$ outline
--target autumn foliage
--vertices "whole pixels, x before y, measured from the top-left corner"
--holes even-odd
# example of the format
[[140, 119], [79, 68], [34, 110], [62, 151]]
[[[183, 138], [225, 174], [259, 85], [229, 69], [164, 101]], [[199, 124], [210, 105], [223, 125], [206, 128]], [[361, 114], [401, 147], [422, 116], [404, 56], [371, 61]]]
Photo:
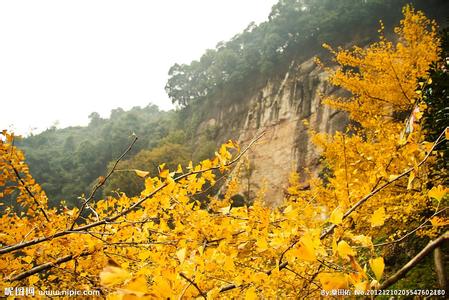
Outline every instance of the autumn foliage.
[[[328, 105], [347, 111], [352, 121], [346, 130], [331, 135], [311, 132], [315, 144], [322, 150], [323, 170], [319, 176], [307, 178], [311, 189], [301, 189], [304, 178], [292, 173], [285, 202], [278, 208], [266, 207], [262, 189], [251, 206], [233, 207], [231, 197], [240, 189], [237, 175], [229, 181], [223, 200], [212, 196], [206, 204], [196, 200], [198, 195], [207, 191], [222, 174], [229, 173], [248, 148], [241, 149], [234, 141], [223, 144], [212, 159], [170, 170], [163, 164], [159, 166], [159, 176], [151, 178], [147, 171], [134, 170], [145, 183], [145, 188], [138, 197], [129, 197], [124, 194], [96, 201], [89, 195], [80, 199], [80, 208], [48, 207], [46, 195], [30, 175], [22, 152], [13, 145], [14, 137], [5, 131], [0, 146], [0, 196], [4, 198], [0, 223], [0, 288], [12, 286], [34, 286], [39, 289], [99, 289], [111, 298], [229, 298], [240, 297], [248, 299], [264, 298], [317, 297], [321, 290], [339, 289], [364, 290], [389, 287], [382, 284], [401, 268], [387, 265], [385, 257], [391, 254], [391, 245], [402, 245], [411, 237], [427, 240], [448, 239], [448, 187], [444, 186], [444, 177], [429, 177], [440, 150], [439, 145], [449, 138], [449, 131], [443, 129], [437, 139], [431, 142], [426, 140], [426, 131], [421, 128], [420, 120], [427, 107], [420, 91], [429, 83], [429, 68], [439, 57], [440, 51], [436, 25], [421, 13], [405, 6], [404, 18], [395, 30], [397, 37], [394, 41], [387, 40], [382, 33], [379, 41], [365, 48], [355, 47], [349, 50], [331, 50], [338, 68], [329, 68], [331, 83], [350, 92], [350, 98], [328, 98], [324, 100]], [[108, 176], [99, 179], [93, 193], [103, 185]], [[249, 147], [257, 147], [257, 137]]]

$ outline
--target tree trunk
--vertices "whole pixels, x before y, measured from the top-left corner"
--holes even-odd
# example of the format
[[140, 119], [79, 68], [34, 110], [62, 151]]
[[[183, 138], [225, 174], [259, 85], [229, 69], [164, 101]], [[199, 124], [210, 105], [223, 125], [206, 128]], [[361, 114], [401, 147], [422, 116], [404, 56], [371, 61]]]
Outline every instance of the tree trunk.
[[443, 254], [441, 250], [441, 247], [437, 247], [434, 251], [434, 257], [435, 271], [436, 271], [439, 288], [443, 289], [447, 291], [448, 289], [447, 274], [445, 273], [444, 262]]

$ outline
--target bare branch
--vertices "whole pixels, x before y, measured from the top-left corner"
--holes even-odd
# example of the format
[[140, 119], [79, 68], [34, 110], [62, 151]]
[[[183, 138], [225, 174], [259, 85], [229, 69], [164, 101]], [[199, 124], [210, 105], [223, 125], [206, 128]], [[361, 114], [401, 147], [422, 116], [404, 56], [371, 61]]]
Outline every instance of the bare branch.
[[87, 256], [93, 254], [93, 252], [84, 252], [79, 255], [68, 255], [58, 259], [56, 261], [52, 262], [45, 263], [37, 266], [31, 269], [21, 273], [8, 280], [10, 281], [18, 281], [26, 278], [33, 275], [49, 269], [61, 264], [72, 260], [80, 257]]
[[386, 289], [401, 279], [414, 267], [423, 259], [436, 248], [449, 239], [449, 230], [436, 239], [428, 243], [426, 247], [425, 247], [407, 263], [399, 270], [382, 283], [379, 289]]
[[138, 137], [134, 135], [134, 140], [130, 143], [128, 147], [120, 156], [115, 162], [113, 166], [106, 176], [97, 182], [91, 192], [88, 198], [84, 200], [84, 201], [79, 211], [77, 216], [75, 218], [70, 227], [70, 230], [72, 230], [87, 206], [88, 206], [88, 204], [92, 199], [95, 195], [98, 189], [105, 184], [105, 183], [114, 172], [118, 164], [123, 158], [132, 148], [138, 139]]
[[207, 299], [207, 296], [199, 287], [193, 280], [189, 278], [185, 275], [183, 273], [179, 273], [180, 276], [186, 280], [197, 289], [201, 296], [205, 299]]

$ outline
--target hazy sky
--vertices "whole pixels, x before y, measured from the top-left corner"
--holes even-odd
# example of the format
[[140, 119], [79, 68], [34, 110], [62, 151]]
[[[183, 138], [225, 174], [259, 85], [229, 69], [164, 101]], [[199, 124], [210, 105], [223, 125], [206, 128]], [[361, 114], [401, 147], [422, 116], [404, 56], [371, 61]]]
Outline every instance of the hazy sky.
[[278, 0], [212, 0], [112, 1], [83, 0], [71, 1], [28, 1], [0, 1], [0, 129], [12, 129], [21, 134], [27, 133], [34, 128], [40, 131], [59, 121], [59, 127], [87, 124], [89, 114], [94, 111], [99, 112], [101, 116], [108, 117], [111, 109], [119, 107], [126, 109], [136, 106], [144, 106], [151, 102], [166, 110], [172, 106], [164, 90], [170, 66], [177, 62], [186, 63], [199, 58], [206, 48], [214, 48], [219, 41], [227, 40], [244, 29], [251, 21], [260, 22], [266, 20], [272, 6]]

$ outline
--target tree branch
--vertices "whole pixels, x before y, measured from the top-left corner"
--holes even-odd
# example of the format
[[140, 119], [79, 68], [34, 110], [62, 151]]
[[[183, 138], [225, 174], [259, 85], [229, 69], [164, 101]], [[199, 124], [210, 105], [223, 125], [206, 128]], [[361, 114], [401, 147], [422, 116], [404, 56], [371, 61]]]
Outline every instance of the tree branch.
[[82, 205], [77, 215], [72, 223], [70, 227], [70, 230], [72, 230], [85, 209], [96, 193], [99, 188], [105, 184], [105, 183], [108, 179], [114, 172], [118, 164], [123, 158], [132, 148], [138, 139], [138, 137], [134, 135], [134, 140], [130, 143], [128, 147], [120, 156], [115, 162], [112, 168], [107, 174], [106, 176], [97, 182], [91, 192], [91, 193], [88, 198], [84, 200]]
[[386, 289], [401, 279], [414, 267], [423, 259], [436, 248], [449, 239], [449, 230], [436, 239], [428, 243], [426, 247], [425, 247], [407, 263], [399, 270], [393, 275], [383, 282], [379, 288], [380, 289]]
[[[104, 219], [68, 230], [61, 231], [49, 236], [35, 239], [27, 242], [19, 243], [13, 245], [0, 248], [0, 255], [8, 253], [44, 242], [52, 239], [71, 234], [78, 233], [85, 231], [88, 229], [113, 222], [123, 216], [128, 214], [138, 208], [142, 203], [151, 198], [156, 194], [166, 187], [169, 184], [166, 182], [160, 186], [148, 195], [141, 198], [136, 202], [130, 206], [114, 216], [104, 218]], [[234, 164], [250, 149], [250, 147], [260, 139], [261, 139], [265, 132], [262, 132], [260, 135], [253, 139], [243, 151], [241, 151], [237, 157], [224, 165], [226, 167], [230, 166]], [[191, 171], [187, 173], [181, 175], [173, 179], [175, 183], [191, 175], [198, 174], [205, 172], [222, 168], [223, 166], [216, 166], [209, 168], [205, 169], [196, 171]]]
[[50, 221], [50, 220], [45, 210], [28, 187], [25, 182], [20, 175], [19, 171], [15, 168], [11, 160], [9, 162], [16, 176], [21, 184], [22, 184], [26, 191], [33, 200], [43, 214], [45, 218], [49, 223]]
[[31, 269], [21, 273], [8, 280], [10, 281], [18, 281], [26, 278], [33, 275], [49, 269], [66, 262], [70, 261], [79, 257], [87, 256], [93, 254], [93, 252], [84, 252], [79, 255], [68, 255], [58, 259], [56, 261], [52, 262], [45, 263], [37, 266]]
[[186, 280], [197, 289], [201, 296], [205, 299], [207, 299], [207, 296], [199, 287], [193, 280], [189, 278], [185, 275], [183, 273], [179, 273], [180, 276]]

